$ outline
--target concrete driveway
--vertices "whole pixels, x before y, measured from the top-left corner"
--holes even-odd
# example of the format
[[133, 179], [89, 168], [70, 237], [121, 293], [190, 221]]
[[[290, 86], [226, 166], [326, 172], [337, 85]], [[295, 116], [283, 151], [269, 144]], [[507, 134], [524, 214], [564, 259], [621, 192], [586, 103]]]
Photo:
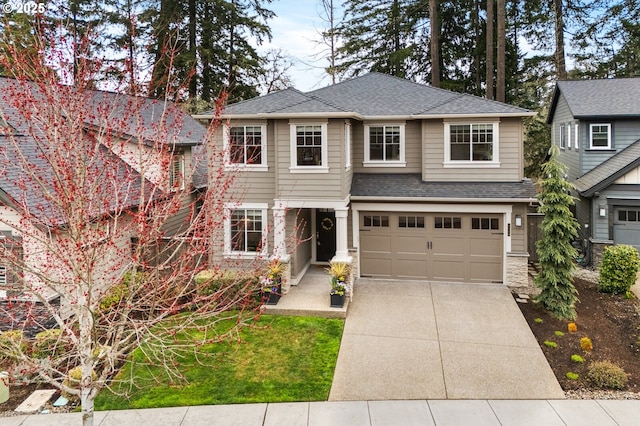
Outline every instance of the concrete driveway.
[[437, 283], [360, 279], [355, 286], [353, 301], [349, 309], [329, 400], [480, 399], [554, 399], [565, 398], [563, 392], [508, 288], [502, 285], [486, 284]]

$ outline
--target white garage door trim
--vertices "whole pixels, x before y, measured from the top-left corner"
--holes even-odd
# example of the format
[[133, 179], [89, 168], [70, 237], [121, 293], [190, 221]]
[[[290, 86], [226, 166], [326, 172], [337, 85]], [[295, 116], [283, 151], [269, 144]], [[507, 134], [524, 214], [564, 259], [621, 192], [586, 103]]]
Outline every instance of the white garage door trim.
[[502, 214], [504, 226], [503, 240], [502, 269], [503, 283], [506, 284], [507, 270], [507, 259], [506, 254], [511, 251], [511, 235], [507, 230], [511, 229], [512, 205], [468, 204], [425, 204], [391, 203], [352, 203], [351, 207], [352, 211], [352, 231], [353, 245], [359, 249], [360, 245], [360, 212], [364, 211], [391, 212], [416, 212], [433, 213], [437, 212], [466, 213], [483, 213]]

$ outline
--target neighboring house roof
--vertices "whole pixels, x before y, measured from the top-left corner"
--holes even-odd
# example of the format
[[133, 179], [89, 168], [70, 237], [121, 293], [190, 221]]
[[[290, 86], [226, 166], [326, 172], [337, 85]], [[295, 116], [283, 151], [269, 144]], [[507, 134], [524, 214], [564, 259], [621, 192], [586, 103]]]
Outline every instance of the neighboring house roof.
[[[62, 86], [68, 90], [68, 95], [78, 98], [84, 97], [87, 110], [85, 117], [87, 126], [97, 126], [105, 129], [105, 124], [99, 121], [107, 118], [113, 120], [109, 123], [115, 133], [134, 137], [141, 136], [149, 141], [174, 146], [190, 146], [202, 143], [206, 135], [206, 128], [173, 102], [104, 91], [92, 90], [85, 90], [78, 92], [74, 87]], [[21, 93], [20, 85], [29, 84], [35, 85], [35, 83], [22, 82], [14, 79], [0, 77], [0, 94]], [[36, 88], [30, 92], [35, 96], [41, 96]], [[158, 128], [162, 124], [166, 129]], [[46, 98], [41, 102], [47, 102]]]
[[630, 78], [587, 80], [557, 81], [555, 90], [547, 121], [550, 125], [553, 118], [560, 95], [564, 96], [573, 117], [582, 119], [612, 117], [628, 118], [640, 117], [640, 77], [636, 78]]
[[503, 200], [514, 201], [534, 201], [536, 197], [536, 190], [530, 179], [517, 182], [424, 182], [420, 174], [373, 174], [355, 173], [352, 180], [351, 195], [351, 200], [386, 199], [399, 201], [405, 199], [440, 199], [449, 201], [460, 200], [469, 201], [473, 200], [482, 202]]
[[576, 189], [582, 196], [591, 197], [597, 192], [605, 188], [613, 183], [628, 172], [640, 166], [640, 140], [638, 140], [581, 176], [574, 183]]
[[[327, 87], [304, 93], [295, 89], [288, 89], [229, 105], [224, 110], [223, 117], [230, 118], [256, 117], [271, 118], [319, 117], [352, 117], [360, 119], [429, 118], [459, 116], [463, 117], [474, 116], [525, 116], [535, 114], [528, 110], [475, 96], [441, 89], [380, 73], [374, 72]], [[211, 110], [195, 117], [197, 118], [211, 118], [215, 112]]]

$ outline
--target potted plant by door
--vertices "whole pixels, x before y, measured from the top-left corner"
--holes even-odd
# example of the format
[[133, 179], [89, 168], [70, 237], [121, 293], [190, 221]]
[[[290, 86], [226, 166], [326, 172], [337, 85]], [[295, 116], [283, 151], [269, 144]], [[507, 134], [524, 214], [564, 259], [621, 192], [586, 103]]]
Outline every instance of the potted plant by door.
[[344, 305], [346, 291], [347, 287], [346, 283], [348, 279], [350, 270], [349, 264], [342, 262], [336, 262], [331, 264], [329, 268], [327, 269], [330, 275], [331, 288], [330, 295], [330, 307], [343, 307]]
[[261, 290], [263, 302], [269, 305], [276, 305], [278, 302], [282, 294], [282, 274], [285, 266], [276, 258], [267, 264], [266, 276], [261, 278]]

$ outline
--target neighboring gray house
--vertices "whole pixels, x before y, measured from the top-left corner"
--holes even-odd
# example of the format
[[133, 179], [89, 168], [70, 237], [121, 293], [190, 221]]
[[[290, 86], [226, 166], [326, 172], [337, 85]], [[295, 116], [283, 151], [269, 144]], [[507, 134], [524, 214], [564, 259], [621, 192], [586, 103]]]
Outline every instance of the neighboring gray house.
[[[527, 281], [527, 206], [537, 199], [533, 184], [523, 176], [523, 117], [533, 115], [530, 111], [466, 94], [450, 92], [379, 73], [373, 73], [306, 93], [291, 88], [227, 106], [212, 146], [222, 148], [223, 167], [237, 176], [239, 201], [230, 200], [226, 208], [226, 221], [219, 262], [276, 256], [290, 263], [291, 281], [296, 284], [311, 265], [337, 261], [353, 262], [357, 267], [357, 276], [445, 281], [520, 283]], [[195, 117], [211, 121], [212, 112]]]
[[567, 167], [568, 180], [575, 185], [577, 194], [576, 217], [581, 225], [581, 238], [592, 246], [593, 262], [598, 264], [603, 247], [613, 244], [631, 244], [640, 250], [640, 78], [568, 81], [558, 81], [547, 121], [552, 127], [552, 141], [562, 149], [560, 159]]

